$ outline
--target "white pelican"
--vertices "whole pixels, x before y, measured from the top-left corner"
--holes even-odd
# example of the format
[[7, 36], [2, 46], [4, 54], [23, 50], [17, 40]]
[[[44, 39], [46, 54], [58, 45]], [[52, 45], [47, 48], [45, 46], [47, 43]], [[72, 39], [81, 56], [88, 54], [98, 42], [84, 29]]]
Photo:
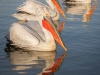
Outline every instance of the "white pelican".
[[[91, 0], [64, 0], [65, 2], [70, 3], [91, 3], [93, 1]], [[97, 4], [97, 0], [93, 0], [96, 2]]]
[[[55, 40], [65, 49], [63, 50], [67, 50], [64, 45], [57, 30], [56, 29], [50, 18], [50, 15], [49, 10], [48, 12], [46, 8], [40, 8], [35, 12], [37, 13], [36, 17], [37, 21], [32, 20], [32, 21], [27, 22], [26, 24], [14, 23], [12, 25], [9, 31], [9, 37], [7, 37], [11, 42], [12, 40], [13, 45], [15, 45], [19, 47], [20, 48], [28, 49], [29, 50], [44, 51], [52, 51], [56, 50], [56, 45]], [[47, 20], [48, 18], [48, 22]]]
[[[53, 20], [59, 20], [60, 15], [58, 14], [61, 13], [62, 15], [62, 16], [66, 17], [58, 1], [59, 0], [46, 0], [46, 2], [50, 5], [48, 6], [38, 1], [34, 0], [28, 0], [25, 2], [17, 8], [18, 11], [25, 12], [32, 15], [36, 15], [38, 13], [35, 12], [38, 8], [43, 7], [47, 7]], [[49, 8], [49, 6], [50, 6], [50, 7]]]

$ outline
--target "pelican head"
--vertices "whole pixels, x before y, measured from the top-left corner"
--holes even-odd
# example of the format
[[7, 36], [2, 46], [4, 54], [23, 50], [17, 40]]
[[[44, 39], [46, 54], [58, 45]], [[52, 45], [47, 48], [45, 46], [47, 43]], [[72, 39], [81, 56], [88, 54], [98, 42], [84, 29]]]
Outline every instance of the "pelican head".
[[52, 35], [53, 37], [60, 46], [65, 50], [67, 50], [66, 47], [65, 47], [63, 42], [54, 24], [50, 16], [50, 15], [49, 11], [45, 8], [42, 9], [44, 10], [38, 10], [39, 13], [41, 11], [40, 15], [43, 15], [42, 23], [43, 27], [49, 31]]

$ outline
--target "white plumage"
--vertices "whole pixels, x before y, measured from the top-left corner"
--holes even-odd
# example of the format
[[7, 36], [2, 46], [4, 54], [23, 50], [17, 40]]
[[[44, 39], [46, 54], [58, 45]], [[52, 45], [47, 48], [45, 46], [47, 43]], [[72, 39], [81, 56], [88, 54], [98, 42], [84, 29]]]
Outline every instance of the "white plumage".
[[[42, 7], [46, 7], [47, 9], [50, 12], [50, 14], [53, 20], [59, 20], [60, 17], [59, 12], [65, 17], [64, 13], [63, 12], [59, 4], [57, 1], [54, 1], [54, 3], [52, 2], [53, 0], [46, 0], [47, 3], [49, 4], [49, 6], [46, 5], [40, 2], [35, 0], [28, 0], [18, 7], [17, 10], [22, 12], [25, 12], [31, 15], [36, 15], [37, 13], [35, 11], [37, 11], [38, 9]], [[17, 19], [22, 20], [22, 18], [19, 17], [21, 14], [16, 13], [12, 15], [17, 18]], [[27, 17], [27, 15], [23, 15]], [[54, 4], [56, 2], [56, 5]], [[30, 16], [32, 20], [32, 17]], [[27, 20], [30, 20], [30, 19], [27, 19]], [[56, 6], [58, 6], [56, 7]], [[50, 7], [49, 6], [50, 6]], [[24, 19], [25, 19], [25, 18]]]

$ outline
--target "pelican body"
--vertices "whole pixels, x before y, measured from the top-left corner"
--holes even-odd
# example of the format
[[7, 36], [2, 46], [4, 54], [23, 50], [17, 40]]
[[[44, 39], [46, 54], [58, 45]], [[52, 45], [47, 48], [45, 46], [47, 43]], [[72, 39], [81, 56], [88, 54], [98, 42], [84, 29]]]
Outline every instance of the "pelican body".
[[[18, 23], [14, 23], [10, 29], [10, 40], [12, 40], [14, 44], [15, 45], [21, 48], [27, 49], [30, 50], [39, 50], [44, 51], [42, 50], [46, 51], [45, 50], [51, 51], [49, 50], [56, 50], [56, 45], [54, 40], [51, 34], [50, 35], [50, 31], [49, 33], [46, 29], [44, 29], [42, 30], [41, 26], [37, 23], [39, 22], [31, 21], [26, 24], [24, 25]], [[33, 28], [33, 23], [35, 25]], [[43, 38], [40, 37], [43, 36]], [[42, 31], [44, 30], [44, 32]]]

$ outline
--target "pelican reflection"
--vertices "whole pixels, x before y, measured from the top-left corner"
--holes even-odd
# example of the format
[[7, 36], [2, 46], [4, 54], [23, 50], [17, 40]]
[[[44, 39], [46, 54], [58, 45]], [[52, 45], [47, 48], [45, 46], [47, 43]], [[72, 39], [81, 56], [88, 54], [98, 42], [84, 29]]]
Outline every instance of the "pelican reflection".
[[55, 24], [57, 31], [58, 29], [59, 34], [64, 28], [66, 21], [64, 21], [60, 23], [60, 21], [58, 20], [53, 20], [54, 25]]
[[48, 52], [44, 51], [46, 52], [42, 51], [43, 52], [39, 51], [33, 51], [25, 50], [17, 48], [12, 47], [8, 47], [4, 50], [7, 52], [8, 56], [10, 59], [11, 64], [16, 65], [10, 70], [16, 71], [18, 73], [22, 74], [26, 74], [28, 69], [42, 69], [41, 72], [40, 72], [37, 74], [35, 75], [54, 75], [54, 73], [58, 71], [61, 66], [61, 65], [63, 61], [66, 56], [67, 52], [63, 53], [59, 58], [56, 57], [56, 53], [57, 55], [56, 51], [52, 51]]

